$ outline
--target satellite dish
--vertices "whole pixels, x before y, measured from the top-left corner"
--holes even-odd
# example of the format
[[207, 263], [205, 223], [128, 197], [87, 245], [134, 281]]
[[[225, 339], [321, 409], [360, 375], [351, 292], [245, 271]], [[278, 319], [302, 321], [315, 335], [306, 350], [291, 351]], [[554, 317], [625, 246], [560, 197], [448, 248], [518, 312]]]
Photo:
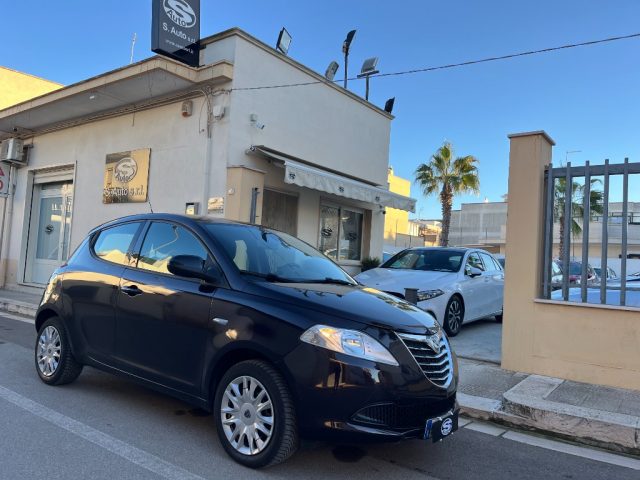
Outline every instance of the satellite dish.
[[386, 101], [384, 108], [385, 112], [390, 113], [391, 115], [394, 106], [395, 98], [394, 96]]
[[375, 72], [378, 61], [378, 57], [372, 57], [365, 60], [362, 66], [360, 75], [364, 75], [371, 74]]
[[336, 61], [332, 61], [327, 68], [325, 73], [325, 77], [330, 81], [333, 81], [335, 75], [339, 67], [339, 65]]

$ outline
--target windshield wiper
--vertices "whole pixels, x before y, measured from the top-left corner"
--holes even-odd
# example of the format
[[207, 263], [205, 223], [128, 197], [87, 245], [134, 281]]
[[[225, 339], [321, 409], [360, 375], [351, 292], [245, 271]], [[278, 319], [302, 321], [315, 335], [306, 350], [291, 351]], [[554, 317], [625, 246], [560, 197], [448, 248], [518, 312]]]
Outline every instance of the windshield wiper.
[[327, 277], [323, 279], [316, 279], [300, 280], [299, 283], [308, 283], [331, 284], [335, 284], [344, 285], [355, 286], [358, 284], [343, 279], [339, 279]]
[[241, 273], [257, 277], [262, 278], [269, 282], [292, 283], [296, 283], [299, 281], [291, 279], [282, 277], [275, 274], [270, 273], [266, 274], [255, 272], [242, 270]]

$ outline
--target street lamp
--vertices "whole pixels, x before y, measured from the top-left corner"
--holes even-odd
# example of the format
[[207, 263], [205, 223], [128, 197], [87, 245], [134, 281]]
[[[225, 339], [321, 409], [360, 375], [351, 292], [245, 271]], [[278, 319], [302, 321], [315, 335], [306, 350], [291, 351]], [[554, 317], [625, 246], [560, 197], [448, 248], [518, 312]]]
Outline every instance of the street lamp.
[[394, 106], [395, 101], [395, 97], [392, 97], [386, 101], [384, 109], [387, 113], [391, 114]]
[[327, 68], [325, 72], [325, 78], [330, 81], [333, 82], [336, 73], [339, 67], [339, 65], [336, 61], [332, 61]]
[[288, 31], [283, 27], [280, 32], [277, 40], [276, 49], [285, 55], [287, 55], [292, 39], [292, 38]]
[[366, 89], [365, 98], [368, 102], [369, 94], [369, 76], [377, 74], [380, 72], [376, 68], [378, 61], [378, 57], [372, 57], [365, 60], [361, 69], [361, 73], [357, 77], [366, 79]]
[[345, 60], [344, 77], [344, 88], [347, 89], [348, 75], [348, 57], [349, 53], [350, 45], [356, 33], [356, 30], [349, 31], [343, 44], [343, 48], [342, 48], [344, 55]]

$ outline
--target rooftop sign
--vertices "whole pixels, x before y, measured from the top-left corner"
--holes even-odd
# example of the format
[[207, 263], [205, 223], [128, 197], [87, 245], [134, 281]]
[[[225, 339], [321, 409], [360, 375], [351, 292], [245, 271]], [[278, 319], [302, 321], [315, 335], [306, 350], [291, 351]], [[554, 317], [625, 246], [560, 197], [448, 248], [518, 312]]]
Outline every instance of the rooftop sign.
[[153, 0], [152, 7], [152, 35], [151, 48], [153, 52], [169, 57], [193, 67], [199, 66], [200, 16], [200, 0]]

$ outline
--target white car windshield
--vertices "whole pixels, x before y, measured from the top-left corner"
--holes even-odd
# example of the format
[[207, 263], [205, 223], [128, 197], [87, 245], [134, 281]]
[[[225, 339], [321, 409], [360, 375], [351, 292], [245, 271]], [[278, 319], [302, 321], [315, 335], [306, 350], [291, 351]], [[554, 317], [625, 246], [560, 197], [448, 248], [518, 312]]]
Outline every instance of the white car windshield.
[[446, 249], [417, 249], [415, 250], [405, 250], [396, 255], [383, 264], [380, 268], [401, 269], [406, 269], [428, 271], [451, 272], [458, 272], [461, 267], [464, 255], [464, 251], [460, 250]]
[[250, 225], [203, 222], [203, 225], [219, 244], [241, 273], [274, 282], [319, 283], [333, 283], [351, 285], [358, 285], [348, 274], [324, 255], [306, 243], [290, 235], [263, 227]]

